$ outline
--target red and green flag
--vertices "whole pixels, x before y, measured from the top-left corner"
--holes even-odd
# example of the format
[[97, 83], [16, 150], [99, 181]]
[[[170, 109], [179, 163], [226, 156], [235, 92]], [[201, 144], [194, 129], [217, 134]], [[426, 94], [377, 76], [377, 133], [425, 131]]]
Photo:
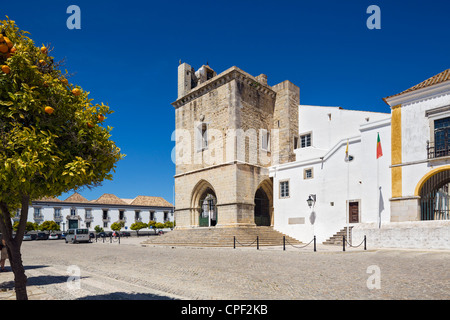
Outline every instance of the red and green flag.
[[380, 138], [379, 134], [378, 132], [377, 143], [377, 152], [376, 150], [377, 156], [376, 155], [377, 159], [381, 157], [383, 155], [382, 150]]

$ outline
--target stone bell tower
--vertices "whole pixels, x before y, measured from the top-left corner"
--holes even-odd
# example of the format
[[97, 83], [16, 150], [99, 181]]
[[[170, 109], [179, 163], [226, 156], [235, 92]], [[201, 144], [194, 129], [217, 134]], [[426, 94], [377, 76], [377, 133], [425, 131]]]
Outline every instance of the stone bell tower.
[[196, 70], [186, 63], [180, 63], [178, 70], [178, 98], [172, 104], [175, 109], [176, 132], [175, 153], [176, 168], [175, 181], [175, 218], [177, 228], [206, 227], [223, 227], [269, 225], [273, 225], [273, 187], [267, 168], [274, 164], [295, 161], [294, 144], [298, 137], [298, 122], [299, 88], [287, 80], [272, 87], [267, 84], [267, 76], [263, 74], [255, 77], [236, 67], [232, 67], [219, 74], [206, 64]]

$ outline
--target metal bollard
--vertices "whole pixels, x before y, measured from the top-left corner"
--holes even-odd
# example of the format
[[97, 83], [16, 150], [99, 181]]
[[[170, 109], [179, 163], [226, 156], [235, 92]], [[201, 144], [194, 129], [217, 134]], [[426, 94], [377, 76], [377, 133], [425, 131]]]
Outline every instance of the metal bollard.
[[314, 234], [314, 252], [316, 252], [316, 237]]
[[259, 236], [257, 236], [257, 250], [259, 250]]
[[366, 236], [364, 236], [364, 250], [368, 250], [366, 248]]
[[285, 236], [283, 236], [283, 251], [285, 251]]
[[234, 250], [236, 247], [236, 238], [237, 237], [233, 236], [233, 246]]
[[345, 236], [343, 236], [343, 251], [345, 251]]

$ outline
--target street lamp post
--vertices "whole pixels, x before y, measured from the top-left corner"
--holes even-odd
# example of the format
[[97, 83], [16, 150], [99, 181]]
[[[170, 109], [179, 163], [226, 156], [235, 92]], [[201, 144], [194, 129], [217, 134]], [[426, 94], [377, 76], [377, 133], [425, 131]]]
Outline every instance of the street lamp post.
[[314, 207], [316, 202], [316, 195], [314, 194], [310, 194], [307, 200], [306, 200], [308, 205], [311, 210], [310, 219], [310, 221], [312, 225], [313, 236], [315, 237], [314, 231], [315, 217]]

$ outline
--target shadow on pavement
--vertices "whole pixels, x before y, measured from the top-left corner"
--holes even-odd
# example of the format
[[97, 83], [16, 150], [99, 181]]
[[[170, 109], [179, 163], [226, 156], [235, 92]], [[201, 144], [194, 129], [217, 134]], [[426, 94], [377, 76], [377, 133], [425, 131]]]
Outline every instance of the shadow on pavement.
[[158, 295], [152, 294], [137, 293], [135, 294], [123, 292], [114, 292], [114, 293], [95, 295], [88, 296], [77, 299], [78, 300], [178, 300], [173, 298], [165, 296]]

